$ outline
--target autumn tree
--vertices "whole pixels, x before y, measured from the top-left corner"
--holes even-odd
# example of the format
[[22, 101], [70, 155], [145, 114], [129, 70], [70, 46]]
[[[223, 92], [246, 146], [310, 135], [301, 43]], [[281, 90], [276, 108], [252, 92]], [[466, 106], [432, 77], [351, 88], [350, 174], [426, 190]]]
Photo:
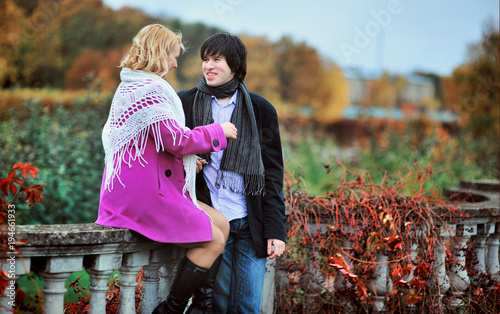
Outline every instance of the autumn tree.
[[278, 56], [276, 64], [276, 69], [280, 84], [280, 93], [283, 100], [292, 103], [302, 106], [319, 107], [322, 100], [318, 91], [325, 77], [325, 70], [321, 62], [320, 56], [315, 49], [303, 42], [295, 44], [290, 37], [284, 36], [274, 45]]
[[328, 99], [329, 100], [321, 111], [320, 117], [329, 122], [342, 118], [342, 112], [345, 107], [349, 104], [348, 85], [347, 81], [344, 77], [342, 70], [337, 66], [333, 64], [326, 67], [327, 72], [326, 81], [327, 88], [325, 89], [329, 91]]
[[111, 50], [101, 50], [103, 51], [90, 50], [84, 51], [73, 63], [72, 67], [66, 72], [65, 79], [65, 87], [70, 90], [85, 89], [97, 89], [107, 91], [114, 89], [120, 82], [119, 74], [120, 70], [118, 67], [125, 52], [124, 49], [113, 49]]
[[489, 165], [495, 169], [496, 174], [498, 178], [500, 141], [499, 136], [500, 73], [499, 54], [500, 38], [498, 25], [491, 21], [484, 26], [481, 42], [469, 46], [469, 57], [466, 63], [456, 69], [453, 73], [453, 82], [448, 82], [448, 87], [453, 88], [458, 94], [455, 101], [451, 104], [460, 117], [463, 129], [471, 135], [472, 139], [479, 142], [484, 141], [488, 147], [487, 151], [478, 152], [478, 156], [485, 165]]
[[250, 91], [254, 92], [266, 98], [272, 103], [276, 103], [282, 101], [279, 93], [280, 83], [275, 66], [278, 58], [278, 54], [270, 42], [264, 37], [251, 37], [245, 36], [242, 38], [248, 50], [247, 69], [247, 74], [245, 81]]
[[8, 0], [0, 2], [0, 30], [1, 35], [0, 37], [0, 86], [8, 86], [16, 82], [19, 76], [16, 65], [17, 59], [17, 54], [20, 48], [20, 41], [19, 43], [20, 35], [23, 30], [22, 19], [23, 21], [24, 12], [21, 8], [17, 6], [13, 0]]

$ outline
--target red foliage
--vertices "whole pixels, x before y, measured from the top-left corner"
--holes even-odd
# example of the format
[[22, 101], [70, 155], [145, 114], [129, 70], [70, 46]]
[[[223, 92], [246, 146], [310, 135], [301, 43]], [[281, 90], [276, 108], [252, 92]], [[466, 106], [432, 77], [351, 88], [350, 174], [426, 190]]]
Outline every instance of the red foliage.
[[[425, 189], [423, 185], [430, 180], [435, 172], [432, 168], [420, 169], [415, 161], [415, 168], [393, 175], [384, 174], [380, 183], [375, 183], [367, 171], [352, 172], [336, 160], [336, 165], [344, 169], [344, 175], [330, 185], [331, 190], [323, 197], [314, 197], [301, 190], [301, 180], [288, 173], [285, 182], [285, 199], [290, 213], [287, 220], [288, 236], [287, 250], [278, 267], [290, 276], [289, 286], [281, 287], [283, 294], [277, 297], [278, 312], [291, 312], [308, 308], [320, 313], [343, 312], [374, 312], [373, 297], [380, 287], [379, 268], [384, 263], [390, 273], [388, 280], [393, 282], [393, 288], [385, 287], [385, 311], [390, 313], [403, 312], [407, 305], [416, 305], [425, 312], [443, 313], [445, 306], [435, 307], [435, 294], [429, 290], [437, 276], [434, 264], [436, 244], [442, 245], [437, 229], [444, 226], [446, 222], [461, 218], [462, 214], [455, 205], [442, 198], [439, 191]], [[477, 294], [467, 294], [475, 303], [470, 308], [479, 308], [487, 301], [491, 302], [493, 293], [486, 297], [481, 289]], [[313, 276], [302, 275], [299, 281], [290, 278], [300, 269], [321, 273]], [[327, 164], [324, 169], [331, 175], [333, 166]], [[453, 264], [452, 256], [448, 256], [447, 262]], [[387, 258], [385, 262], [379, 262], [380, 257]], [[312, 301], [310, 295], [316, 296]]]
[[[88, 288], [83, 287], [79, 282], [80, 277], [68, 285], [79, 296], [79, 300], [76, 302], [66, 304], [64, 312], [69, 314], [70, 313], [79, 314], [88, 311], [90, 299], [90, 293], [88, 292]], [[108, 314], [117, 313], [118, 311], [120, 296], [120, 287], [118, 281], [119, 274], [115, 274], [108, 282], [108, 289], [106, 297], [107, 301], [106, 306], [106, 313]], [[142, 298], [142, 282], [143, 270], [141, 270], [136, 279], [138, 283], [135, 294], [136, 309], [139, 309]]]
[[[0, 179], [0, 218], [1, 228], [0, 226], [1, 238], [0, 246], [2, 249], [2, 257], [6, 257], [7, 253], [17, 253], [18, 258], [21, 258], [17, 248], [25, 244], [26, 240], [18, 240], [16, 236], [15, 226], [16, 210], [15, 202], [22, 198], [23, 202], [29, 201], [30, 208], [34, 203], [43, 201], [43, 185], [24, 186], [26, 182], [25, 181], [30, 176], [36, 179], [39, 171], [32, 163], [17, 163], [11, 169], [7, 177]], [[13, 274], [3, 270], [0, 273], [0, 295], [4, 295], [5, 290], [8, 287]], [[16, 292], [16, 298], [18, 295], [22, 302], [24, 294]], [[21, 171], [21, 177], [18, 176]]]

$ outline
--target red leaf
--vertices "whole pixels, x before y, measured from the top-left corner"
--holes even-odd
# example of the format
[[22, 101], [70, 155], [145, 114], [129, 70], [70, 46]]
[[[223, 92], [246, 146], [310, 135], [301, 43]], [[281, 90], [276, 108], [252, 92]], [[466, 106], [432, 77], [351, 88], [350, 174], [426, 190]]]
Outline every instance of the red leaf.
[[6, 288], [8, 287], [9, 283], [10, 276], [9, 275], [6, 271], [2, 270], [0, 272], [0, 294], [3, 295]]
[[418, 294], [416, 294], [414, 290], [410, 290], [410, 293], [406, 296], [406, 300], [408, 304], [417, 304], [421, 298]]
[[414, 287], [414, 290], [417, 292], [424, 290], [425, 286], [425, 280], [417, 278], [413, 278], [409, 283], [411, 287]]
[[399, 267], [395, 267], [391, 273], [391, 276], [396, 280], [397, 280], [403, 277], [401, 270], [403, 270]]
[[409, 286], [407, 281], [401, 278], [401, 279], [398, 280], [394, 282], [394, 286], [398, 287], [399, 288], [405, 289], [409, 289]]
[[497, 298], [500, 297], [500, 282], [493, 291], [494, 294]]
[[11, 195], [12, 194], [16, 194], [17, 193], [17, 189], [16, 184], [22, 185], [23, 181], [21, 179], [14, 177], [16, 173], [13, 169], [11, 171], [7, 177], [0, 180], [0, 189], [4, 195], [8, 195], [10, 190]]
[[393, 251], [394, 251], [397, 249], [403, 250], [401, 249], [403, 249], [402, 245], [403, 246], [402, 238], [398, 235], [394, 235], [390, 237], [383, 239], [385, 240], [389, 243], [387, 243], [389, 249]]
[[422, 263], [417, 265], [414, 271], [414, 276], [416, 277], [427, 278], [429, 275], [429, 265], [425, 264], [426, 263]]
[[23, 200], [23, 201], [27, 201], [29, 198], [29, 202], [28, 206], [30, 207], [36, 203], [37, 202], [41, 202], [43, 199], [43, 192], [44, 186], [40, 185], [33, 185], [35, 186], [25, 187], [21, 189], [21, 191], [25, 192], [25, 196]]
[[413, 268], [413, 266], [409, 265], [404, 266], [406, 267], [401, 268], [403, 275], [403, 276], [407, 276], [410, 275]]
[[34, 167], [32, 163], [27, 163], [21, 164], [23, 163], [18, 163], [13, 166], [13, 170], [18, 168], [23, 171], [22, 172], [23, 177], [27, 178], [28, 176], [28, 172], [33, 178], [37, 178], [38, 170], [38, 168]]

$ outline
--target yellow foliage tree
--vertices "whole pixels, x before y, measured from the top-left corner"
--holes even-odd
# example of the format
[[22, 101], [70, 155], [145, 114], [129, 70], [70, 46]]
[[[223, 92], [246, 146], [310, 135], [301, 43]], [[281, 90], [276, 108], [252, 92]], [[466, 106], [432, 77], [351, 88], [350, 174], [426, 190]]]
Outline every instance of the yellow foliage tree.
[[262, 96], [272, 103], [276, 103], [281, 102], [281, 98], [279, 92], [280, 83], [277, 74], [275, 66], [278, 55], [271, 44], [263, 37], [253, 37], [243, 36], [242, 38], [248, 50], [247, 67], [247, 74], [245, 81], [249, 90]]
[[348, 83], [344, 77], [341, 69], [335, 65], [330, 65], [326, 70], [326, 72], [323, 91], [327, 93], [323, 95], [325, 101], [316, 114], [317, 119], [324, 122], [332, 122], [342, 118], [342, 110], [349, 104], [348, 87]]
[[22, 9], [17, 6], [13, 0], [7, 0], [0, 4], [0, 31], [1, 35], [0, 40], [0, 86], [9, 85], [15, 83], [18, 78], [18, 72], [15, 65], [22, 41], [23, 25], [24, 13]]

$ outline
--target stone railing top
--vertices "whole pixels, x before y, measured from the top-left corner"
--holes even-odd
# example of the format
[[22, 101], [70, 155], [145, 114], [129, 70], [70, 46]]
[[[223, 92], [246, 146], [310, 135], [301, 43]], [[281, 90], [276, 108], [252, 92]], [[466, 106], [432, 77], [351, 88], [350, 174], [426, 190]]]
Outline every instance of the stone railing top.
[[488, 180], [480, 180], [476, 181], [462, 181], [459, 188], [445, 188], [442, 194], [451, 199], [459, 201], [461, 202], [457, 204], [457, 208], [466, 213], [470, 218], [485, 217], [495, 217], [500, 216], [500, 181]]
[[461, 181], [460, 184], [460, 188], [486, 192], [492, 192], [499, 193], [500, 191], [500, 181], [496, 180], [476, 180], [472, 181]]
[[17, 241], [27, 240], [25, 244], [19, 247], [23, 256], [27, 257], [32, 256], [68, 256], [77, 254], [82, 255], [89, 255], [119, 252], [135, 252], [150, 249], [160, 248], [170, 244], [159, 243], [151, 240], [133, 231], [126, 229], [107, 227], [90, 223], [88, 224], [70, 224], [48, 225], [20, 225], [16, 227]]
[[16, 229], [19, 239], [25, 238], [29, 240], [28, 246], [43, 246], [50, 245], [54, 246], [61, 245], [91, 245], [115, 243], [130, 242], [139, 242], [150, 241], [145, 237], [135, 232], [128, 229], [115, 228], [103, 226], [91, 223], [86, 224], [67, 224], [45, 225], [18, 225]]

